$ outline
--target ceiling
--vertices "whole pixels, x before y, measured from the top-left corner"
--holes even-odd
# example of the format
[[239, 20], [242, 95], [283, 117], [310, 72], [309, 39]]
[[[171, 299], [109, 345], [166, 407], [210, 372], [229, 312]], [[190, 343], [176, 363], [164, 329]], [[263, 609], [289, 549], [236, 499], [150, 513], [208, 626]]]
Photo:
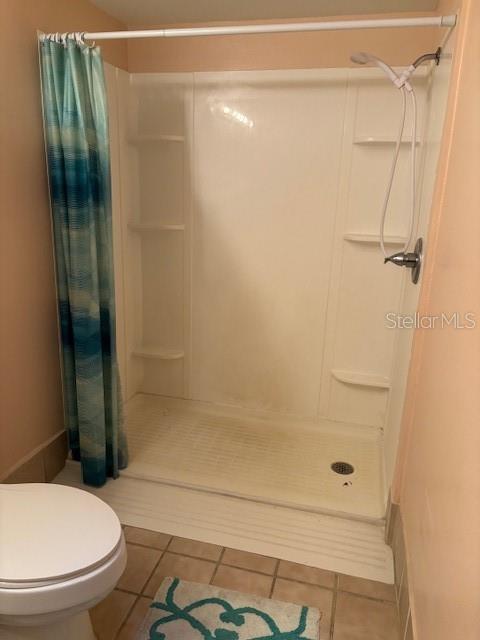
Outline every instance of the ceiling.
[[97, 6], [112, 16], [131, 26], [146, 26], [164, 24], [267, 19], [296, 19], [337, 15], [383, 13], [435, 10], [439, 0], [90, 0]]

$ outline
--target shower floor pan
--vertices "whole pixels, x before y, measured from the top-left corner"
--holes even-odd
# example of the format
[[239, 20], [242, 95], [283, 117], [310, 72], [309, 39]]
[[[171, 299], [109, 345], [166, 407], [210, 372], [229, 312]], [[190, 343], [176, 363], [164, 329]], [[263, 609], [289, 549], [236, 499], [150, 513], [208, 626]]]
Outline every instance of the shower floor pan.
[[[324, 420], [314, 423], [264, 413], [220, 407], [206, 403], [139, 394], [127, 403], [127, 426], [130, 456], [129, 466], [121, 476], [143, 479], [310, 511], [353, 517], [366, 520], [380, 520], [384, 515], [384, 505], [380, 430]], [[340, 475], [331, 470], [331, 464], [342, 461], [355, 467], [351, 475]]]

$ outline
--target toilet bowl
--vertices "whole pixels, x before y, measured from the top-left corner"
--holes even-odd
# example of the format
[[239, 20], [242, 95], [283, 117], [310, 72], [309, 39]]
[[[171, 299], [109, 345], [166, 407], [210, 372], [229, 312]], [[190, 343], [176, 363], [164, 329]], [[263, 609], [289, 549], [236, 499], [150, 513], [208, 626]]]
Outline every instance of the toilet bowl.
[[126, 547], [119, 519], [111, 508], [99, 499], [86, 491], [54, 484], [0, 485], [0, 640], [95, 640], [88, 610], [107, 596], [114, 588], [125, 568], [126, 562]]

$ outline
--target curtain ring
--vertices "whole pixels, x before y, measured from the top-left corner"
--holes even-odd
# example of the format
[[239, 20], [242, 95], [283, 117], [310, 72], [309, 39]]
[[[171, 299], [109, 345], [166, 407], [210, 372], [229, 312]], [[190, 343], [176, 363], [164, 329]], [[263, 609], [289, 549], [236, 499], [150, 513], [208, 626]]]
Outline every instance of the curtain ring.
[[92, 41], [94, 42], [90, 45], [87, 44], [85, 40], [85, 33], [87, 32], [78, 32], [79, 39], [79, 43], [90, 48], [94, 48], [96, 45], [96, 41]]

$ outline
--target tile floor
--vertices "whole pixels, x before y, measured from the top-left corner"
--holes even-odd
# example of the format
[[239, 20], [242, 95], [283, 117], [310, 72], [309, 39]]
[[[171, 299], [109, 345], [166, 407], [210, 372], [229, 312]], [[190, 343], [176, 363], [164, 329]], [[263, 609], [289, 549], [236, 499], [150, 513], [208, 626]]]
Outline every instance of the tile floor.
[[134, 640], [152, 599], [165, 576], [174, 576], [196, 582], [205, 583], [281, 600], [318, 607], [321, 611], [320, 640], [399, 640], [398, 618], [394, 586], [338, 574], [323, 570], [209, 544], [175, 537], [160, 533], [126, 526], [125, 531], [128, 550], [128, 562], [127, 567], [114, 592], [90, 612], [94, 628], [99, 640]]

